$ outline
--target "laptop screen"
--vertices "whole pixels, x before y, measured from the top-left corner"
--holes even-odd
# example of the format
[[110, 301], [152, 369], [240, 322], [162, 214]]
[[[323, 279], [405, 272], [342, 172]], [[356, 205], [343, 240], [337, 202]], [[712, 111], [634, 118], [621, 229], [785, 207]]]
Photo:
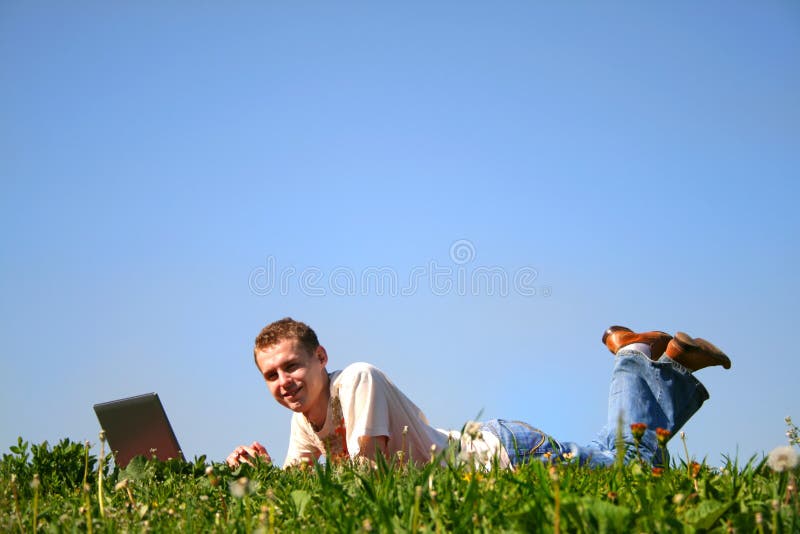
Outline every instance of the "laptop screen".
[[157, 393], [150, 393], [143, 395], [96, 404], [94, 408], [102, 429], [105, 431], [109, 446], [113, 452], [116, 464], [123, 469], [134, 456], [143, 455], [147, 458], [154, 456], [163, 461], [172, 458], [184, 459], [176, 438]]

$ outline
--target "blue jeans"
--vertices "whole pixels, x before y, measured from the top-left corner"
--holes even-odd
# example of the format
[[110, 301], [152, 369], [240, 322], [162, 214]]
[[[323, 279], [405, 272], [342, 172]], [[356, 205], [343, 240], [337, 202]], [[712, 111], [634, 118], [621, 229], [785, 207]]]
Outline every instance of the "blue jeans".
[[666, 448], [659, 450], [655, 428], [667, 429], [674, 436], [709, 397], [707, 390], [690, 372], [666, 356], [655, 362], [639, 351], [626, 350], [618, 353], [612, 374], [609, 394], [607, 423], [594, 441], [583, 446], [570, 442], [560, 442], [524, 422], [497, 419], [488, 421], [483, 424], [482, 430], [488, 430], [498, 437], [506, 450], [513, 466], [533, 459], [548, 460], [569, 453], [569, 457], [577, 459], [580, 463], [595, 466], [605, 466], [613, 464], [616, 458], [617, 428], [621, 420], [623, 438], [626, 444], [626, 460], [636, 456], [630, 423], [644, 423], [648, 427], [639, 445], [639, 453], [643, 459], [650, 461], [657, 465], [667, 463]]

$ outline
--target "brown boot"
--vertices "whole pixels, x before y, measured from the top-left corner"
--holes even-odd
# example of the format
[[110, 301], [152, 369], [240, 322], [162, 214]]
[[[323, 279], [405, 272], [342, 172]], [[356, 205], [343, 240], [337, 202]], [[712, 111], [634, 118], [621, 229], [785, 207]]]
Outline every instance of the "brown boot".
[[699, 338], [694, 338], [683, 332], [677, 332], [666, 348], [666, 354], [671, 358], [693, 372], [706, 367], [711, 366], [720, 365], [727, 369], [731, 368], [731, 362], [727, 355], [714, 345], [705, 339]]
[[602, 341], [612, 353], [616, 355], [620, 348], [633, 343], [644, 343], [650, 346], [651, 353], [650, 357], [654, 362], [662, 356], [666, 349], [668, 344], [672, 338], [669, 334], [659, 331], [655, 331], [640, 333], [634, 332], [629, 328], [621, 326], [611, 326], [603, 334]]

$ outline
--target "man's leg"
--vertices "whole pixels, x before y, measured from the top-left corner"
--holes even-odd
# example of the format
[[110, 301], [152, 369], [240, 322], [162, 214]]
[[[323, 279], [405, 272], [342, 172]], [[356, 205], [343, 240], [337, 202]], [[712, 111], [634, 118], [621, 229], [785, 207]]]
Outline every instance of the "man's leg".
[[674, 338], [662, 332], [635, 333], [624, 327], [611, 327], [603, 337], [603, 342], [617, 355], [610, 386], [607, 423], [596, 440], [586, 447], [578, 447], [577, 451], [582, 461], [597, 465], [607, 465], [614, 462], [616, 455], [617, 429], [620, 424], [623, 440], [630, 446], [626, 459], [635, 454], [630, 424], [643, 423], [648, 427], [640, 443], [640, 456], [656, 463], [666, 463], [669, 459], [661, 457], [656, 434], [657, 427], [667, 430], [674, 436], [709, 397], [707, 390], [691, 372], [708, 366], [719, 365], [730, 369], [730, 359], [711, 343], [679, 332]]
[[629, 445], [625, 459], [630, 459], [636, 455], [630, 424], [643, 423], [648, 427], [639, 445], [640, 455], [646, 460], [664, 464], [668, 459], [660, 457], [656, 432], [657, 428], [667, 429], [674, 436], [709, 397], [707, 390], [691, 372], [712, 365], [730, 366], [730, 361], [718, 348], [702, 339], [694, 339], [682, 333], [677, 333], [678, 341], [662, 332], [635, 333], [624, 327], [611, 327], [603, 337], [603, 341], [616, 356], [609, 392], [607, 423], [594, 441], [584, 447], [571, 442], [560, 442], [524, 423], [498, 420], [486, 423], [487, 429], [496, 435], [507, 450], [513, 465], [532, 459], [546, 460], [566, 454], [592, 466], [612, 465], [616, 460], [617, 430], [619, 426], [625, 443]]
[[579, 459], [594, 465], [609, 465], [616, 460], [617, 430], [619, 423], [623, 439], [631, 447], [626, 456], [627, 460], [635, 453], [630, 425], [634, 423], [643, 423], [648, 426], [639, 444], [640, 455], [647, 460], [665, 463], [668, 459], [660, 457], [656, 433], [657, 428], [667, 429], [674, 436], [709, 397], [707, 390], [690, 372], [665, 355], [655, 362], [642, 352], [630, 350], [618, 352], [612, 376], [609, 394], [607, 423], [596, 439], [587, 446], [578, 448]]
[[508, 455], [510, 463], [514, 466], [534, 460], [550, 461], [560, 458], [563, 452], [571, 450], [540, 430], [522, 421], [512, 421], [501, 419], [493, 419], [483, 423], [481, 430], [490, 432], [498, 439]]
[[621, 417], [623, 440], [631, 446], [626, 458], [636, 454], [630, 427], [630, 423], [643, 423], [647, 425], [647, 429], [640, 443], [640, 455], [648, 461], [655, 459], [658, 464], [667, 460], [655, 457], [659, 453], [655, 428], [663, 428], [675, 434], [709, 397], [705, 387], [687, 370], [666, 356], [655, 362], [642, 352], [631, 350], [623, 350], [618, 353], [612, 375], [609, 395], [607, 424], [593, 442], [583, 447], [571, 442], [560, 442], [527, 424], [515, 421], [494, 420], [484, 423], [484, 427], [499, 438], [514, 465], [533, 459], [547, 460], [560, 458], [564, 453], [592, 466], [612, 465], [616, 459], [617, 428]]

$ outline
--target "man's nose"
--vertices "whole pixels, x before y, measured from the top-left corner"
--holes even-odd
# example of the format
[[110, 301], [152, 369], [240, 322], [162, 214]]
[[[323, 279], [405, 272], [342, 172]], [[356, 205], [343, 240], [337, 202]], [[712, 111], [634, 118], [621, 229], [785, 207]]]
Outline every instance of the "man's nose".
[[291, 385], [292, 382], [290, 374], [280, 371], [279, 372], [279, 384], [283, 389], [287, 388], [287, 386]]

